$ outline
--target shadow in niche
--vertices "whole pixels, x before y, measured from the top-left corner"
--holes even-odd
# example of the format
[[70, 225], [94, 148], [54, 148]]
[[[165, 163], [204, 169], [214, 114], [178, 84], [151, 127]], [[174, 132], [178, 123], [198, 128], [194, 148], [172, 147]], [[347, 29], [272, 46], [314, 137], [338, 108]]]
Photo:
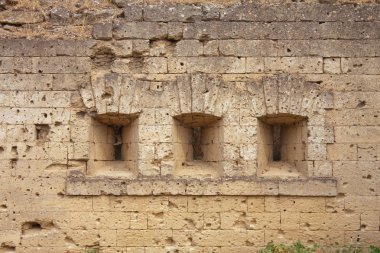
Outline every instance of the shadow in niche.
[[100, 175], [109, 177], [124, 178], [134, 178], [137, 176], [136, 165], [138, 146], [138, 114], [133, 114], [129, 115], [123, 114], [102, 114], [94, 117], [92, 121], [91, 144], [91, 156], [88, 162], [87, 174], [91, 176], [96, 176]]
[[174, 176], [182, 178], [211, 178], [220, 177], [222, 173], [221, 163], [222, 159], [222, 122], [221, 118], [213, 115], [200, 113], [186, 113], [174, 117], [173, 132], [173, 138], [175, 165]]
[[258, 175], [264, 177], [288, 178], [289, 177], [307, 177], [307, 163], [306, 159], [307, 133], [307, 117], [290, 114], [276, 114], [272, 115], [267, 115], [259, 118], [258, 123]]

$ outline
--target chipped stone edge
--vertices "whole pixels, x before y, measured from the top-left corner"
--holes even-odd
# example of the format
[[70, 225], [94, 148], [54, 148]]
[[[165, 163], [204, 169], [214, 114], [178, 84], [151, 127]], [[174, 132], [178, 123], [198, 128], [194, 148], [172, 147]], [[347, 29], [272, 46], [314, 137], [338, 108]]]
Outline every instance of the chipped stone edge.
[[71, 171], [66, 182], [66, 195], [73, 196], [89, 196], [110, 195], [121, 196], [119, 195], [140, 196], [158, 195], [209, 196], [337, 196], [337, 180], [333, 178], [282, 179], [248, 178], [233, 178], [211, 179], [177, 179], [173, 178], [157, 179], [125, 179], [113, 178], [102, 176], [96, 176], [92, 177], [86, 176], [80, 172]]

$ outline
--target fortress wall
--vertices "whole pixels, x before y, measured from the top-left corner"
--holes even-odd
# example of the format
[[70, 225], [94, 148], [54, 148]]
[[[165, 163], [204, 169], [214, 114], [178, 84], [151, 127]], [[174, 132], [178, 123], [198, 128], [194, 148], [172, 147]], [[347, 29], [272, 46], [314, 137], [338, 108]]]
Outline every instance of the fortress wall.
[[56, 2], [0, 1], [0, 252], [84, 252], [92, 248], [101, 252], [146, 253], [165, 252], [240, 253], [257, 251], [269, 242], [292, 242], [300, 239], [305, 244], [380, 246], [380, 5], [375, 1], [320, 1], [196, 2], [108, 1]]

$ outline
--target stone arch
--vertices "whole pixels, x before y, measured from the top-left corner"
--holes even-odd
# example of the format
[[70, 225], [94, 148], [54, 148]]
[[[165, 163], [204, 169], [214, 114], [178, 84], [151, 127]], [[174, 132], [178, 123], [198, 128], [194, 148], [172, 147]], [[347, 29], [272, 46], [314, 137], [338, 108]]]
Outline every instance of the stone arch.
[[[326, 153], [327, 143], [334, 142], [332, 127], [327, 125], [325, 120], [326, 114], [326, 110], [333, 107], [333, 98], [332, 93], [321, 88], [319, 84], [314, 82], [308, 82], [303, 78], [299, 76], [285, 75], [275, 75], [277, 76], [265, 77], [259, 82], [254, 82], [248, 83], [247, 88], [251, 96], [252, 113], [258, 118], [257, 133], [258, 167], [258, 176], [268, 174], [268, 175], [281, 176], [281, 167], [289, 172], [296, 171], [295, 176], [306, 177], [332, 177], [331, 163], [327, 161]], [[274, 141], [277, 138], [280, 143], [278, 147], [283, 149], [284, 156], [291, 156], [292, 165], [289, 165], [289, 159], [285, 159], [286, 163], [272, 163], [273, 159], [271, 151], [275, 146]], [[283, 135], [274, 136], [275, 131], [282, 129]], [[285, 146], [291, 146], [293, 151], [285, 152]], [[293, 173], [284, 173], [285, 177], [290, 175]], [[271, 168], [273, 173], [267, 173]], [[268, 145], [273, 147], [268, 149]]]
[[108, 73], [101, 72], [92, 74], [90, 84], [84, 85], [80, 88], [80, 91], [85, 107], [97, 114], [135, 114], [141, 112], [140, 97], [139, 88], [136, 80], [132, 79], [125, 75], [114, 73]]

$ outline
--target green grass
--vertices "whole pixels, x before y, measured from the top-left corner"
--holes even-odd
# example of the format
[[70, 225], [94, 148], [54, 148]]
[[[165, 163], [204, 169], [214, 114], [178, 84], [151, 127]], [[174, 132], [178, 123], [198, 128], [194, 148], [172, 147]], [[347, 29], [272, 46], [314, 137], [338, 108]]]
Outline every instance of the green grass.
[[319, 244], [314, 244], [310, 246], [304, 245], [298, 241], [290, 245], [284, 244], [275, 244], [272, 242], [268, 243], [265, 248], [259, 250], [259, 253], [380, 253], [380, 248], [372, 245], [368, 247], [363, 247], [355, 245], [343, 246], [336, 245], [327, 247], [318, 245]]

